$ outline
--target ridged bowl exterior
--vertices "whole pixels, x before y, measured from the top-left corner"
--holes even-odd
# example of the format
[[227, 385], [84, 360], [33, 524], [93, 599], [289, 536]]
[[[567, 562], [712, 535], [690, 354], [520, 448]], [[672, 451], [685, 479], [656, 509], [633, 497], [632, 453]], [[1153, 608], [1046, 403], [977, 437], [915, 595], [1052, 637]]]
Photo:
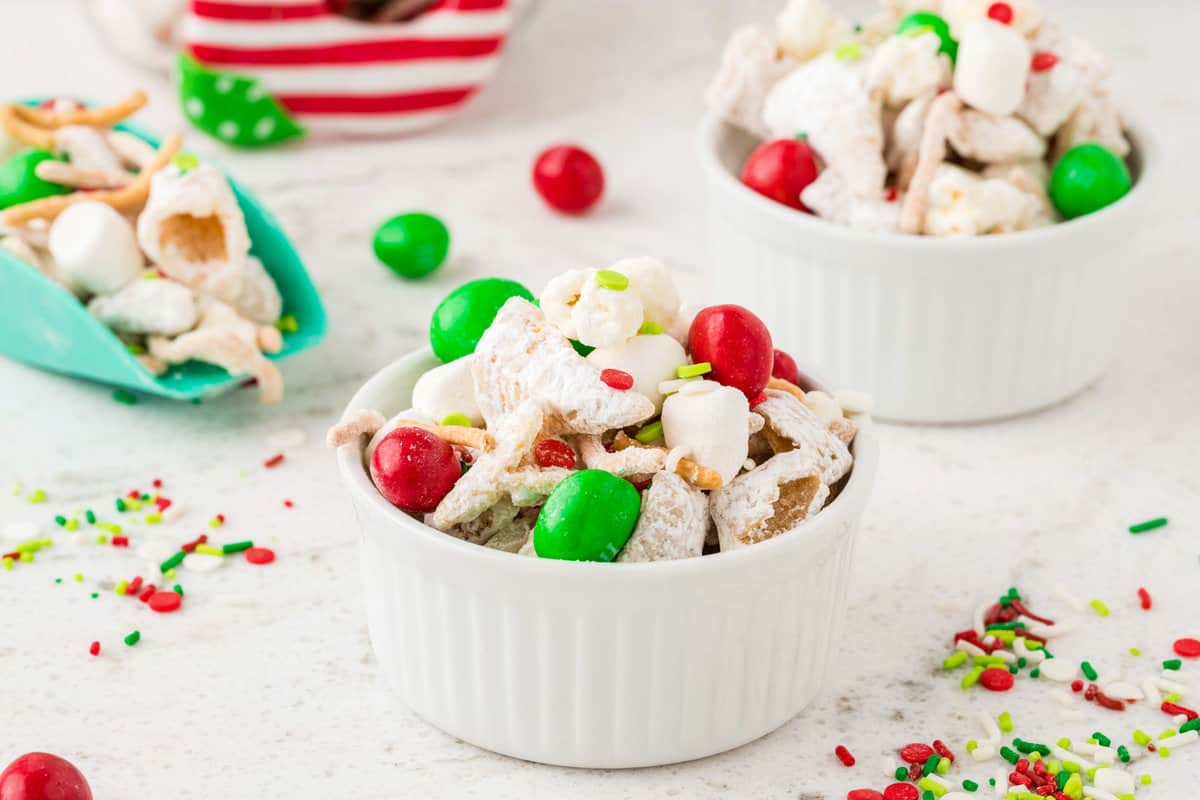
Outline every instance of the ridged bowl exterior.
[[1124, 200], [1088, 217], [1029, 232], [958, 240], [860, 233], [774, 203], [744, 187], [736, 177], [755, 141], [727, 124], [709, 118], [700, 132], [699, 150], [708, 178], [713, 296], [751, 308], [765, 319], [777, 342], [843, 382], [841, 386], [867, 391], [874, 397], [877, 417], [904, 422], [972, 422], [1017, 415], [1065, 400], [1097, 379], [1109, 363], [1119, 336], [1124, 300], [1137, 269], [1135, 254], [1137, 222], [1156, 177], [1144, 137], [1137, 135], [1136, 186]]
[[[800, 530], [734, 553], [652, 564], [599, 564], [538, 560], [470, 545], [428, 528], [387, 504], [373, 488], [361, 464], [361, 445], [346, 445], [338, 459], [358, 516], [369, 631], [384, 677], [415, 712], [444, 731], [486, 749], [529, 760], [568, 766], [612, 768], [660, 765], [726, 751], [771, 732], [804, 708], [826, 684], [840, 641], [853, 543], [873, 478], [878, 453], [869, 425], [855, 444], [856, 465], [851, 479], [836, 502]], [[425, 352], [400, 360], [370, 380], [349, 408], [374, 407], [387, 413], [401, 410], [418, 375], [436, 361]]]

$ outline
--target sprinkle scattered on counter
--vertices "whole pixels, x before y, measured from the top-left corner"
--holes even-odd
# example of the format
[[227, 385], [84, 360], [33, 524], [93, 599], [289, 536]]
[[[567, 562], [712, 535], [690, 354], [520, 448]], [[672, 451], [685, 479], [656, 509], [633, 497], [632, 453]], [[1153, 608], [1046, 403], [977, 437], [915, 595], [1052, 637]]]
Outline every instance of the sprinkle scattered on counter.
[[1168, 522], [1167, 518], [1163, 517], [1159, 517], [1145, 521], [1129, 526], [1128, 531], [1132, 534], [1139, 534], [1147, 532], [1166, 526]]

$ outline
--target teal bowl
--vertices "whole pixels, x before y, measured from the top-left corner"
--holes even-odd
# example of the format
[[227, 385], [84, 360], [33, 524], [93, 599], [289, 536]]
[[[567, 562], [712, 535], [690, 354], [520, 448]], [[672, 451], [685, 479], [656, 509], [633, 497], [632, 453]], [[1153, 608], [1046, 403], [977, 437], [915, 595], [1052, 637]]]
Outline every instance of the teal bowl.
[[[238, 387], [247, 377], [233, 377], [217, 366], [194, 361], [171, 367], [157, 378], [146, 370], [111, 330], [95, 319], [75, 297], [9, 251], [0, 249], [0, 354], [38, 368], [178, 400], [192, 400], [219, 395]], [[294, 247], [272, 215], [241, 185], [229, 178], [248, 228], [252, 254], [261, 260], [283, 297], [283, 314], [296, 318], [298, 330], [283, 333], [283, 349], [267, 356], [276, 362], [317, 345], [326, 335], [327, 319], [321, 300]], [[158, 139], [133, 125], [116, 126], [158, 146]]]

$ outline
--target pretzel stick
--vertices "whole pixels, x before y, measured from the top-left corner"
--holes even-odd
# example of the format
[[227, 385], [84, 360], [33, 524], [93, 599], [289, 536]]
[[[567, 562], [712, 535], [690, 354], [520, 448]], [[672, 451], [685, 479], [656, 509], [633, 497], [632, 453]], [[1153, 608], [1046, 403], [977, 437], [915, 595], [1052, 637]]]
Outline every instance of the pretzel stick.
[[144, 106], [148, 100], [145, 93], [139, 90], [134, 92], [121, 101], [108, 107], [76, 109], [61, 111], [55, 111], [18, 105], [12, 107], [16, 115], [26, 122], [42, 128], [57, 128], [69, 125], [78, 125], [92, 127], [111, 127], [127, 118]]
[[449, 444], [463, 446], [484, 451], [491, 451], [495, 446], [495, 441], [491, 434], [482, 429], [459, 426], [434, 425], [406, 420], [397, 422], [397, 428], [410, 427], [428, 431]]
[[91, 189], [117, 188], [126, 186], [134, 181], [134, 175], [121, 171], [82, 169], [66, 162], [47, 160], [36, 164], [35, 173], [42, 180], [74, 188]]
[[[695, 487], [704, 490], [714, 490], [722, 488], [723, 482], [720, 474], [689, 459], [685, 458], [679, 460], [675, 470], [676, 474]], [[619, 432], [613, 442], [613, 451], [620, 451], [632, 446], [637, 447], [647, 447], [627, 436], [624, 432]], [[665, 448], [658, 448], [650, 446], [649, 449], [656, 449], [668, 452]]]
[[19, 225], [38, 218], [52, 220], [70, 206], [79, 202], [92, 201], [105, 203], [122, 212], [132, 212], [144, 205], [149, 193], [151, 179], [154, 174], [168, 165], [181, 146], [182, 138], [178, 133], [172, 133], [163, 142], [156, 152], [155, 157], [137, 176], [135, 180], [127, 186], [108, 191], [90, 192], [77, 192], [67, 195], [53, 196], [10, 207], [0, 214], [0, 222], [7, 225]]
[[805, 397], [805, 393], [796, 385], [784, 379], [776, 377], [772, 377], [767, 384], [767, 388], [786, 392], [802, 402]]
[[56, 138], [53, 132], [44, 129], [20, 119], [14, 110], [19, 107], [11, 104], [0, 105], [0, 123], [9, 135], [23, 143], [42, 150], [53, 151], [56, 147]]

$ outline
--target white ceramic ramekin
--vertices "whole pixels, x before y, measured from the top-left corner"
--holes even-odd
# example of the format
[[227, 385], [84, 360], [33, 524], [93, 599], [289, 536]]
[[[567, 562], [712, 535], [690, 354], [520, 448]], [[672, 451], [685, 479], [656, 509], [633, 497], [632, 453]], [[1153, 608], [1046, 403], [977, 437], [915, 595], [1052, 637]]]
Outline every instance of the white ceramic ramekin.
[[[483, 748], [532, 761], [579, 767], [614, 768], [660, 765], [716, 754], [761, 737], [797, 714], [825, 686], [839, 646], [854, 539], [876, 470], [877, 445], [868, 425], [854, 444], [856, 462], [849, 482], [834, 503], [800, 530], [739, 551], [685, 560], [642, 564], [601, 564], [533, 559], [469, 544], [426, 527], [388, 504], [375, 490], [363, 466], [361, 444], [346, 444], [338, 453], [339, 466], [361, 527], [361, 561], [370, 635], [383, 675], [415, 712], [444, 731]], [[437, 362], [427, 350], [398, 360], [365, 383], [347, 409], [369, 408], [392, 414], [406, 407], [416, 378]]]
[[1093, 215], [1037, 230], [963, 240], [861, 233], [785, 207], [746, 188], [737, 177], [756, 141], [732, 126], [711, 117], [704, 122], [697, 145], [708, 183], [714, 296], [751, 308], [764, 317], [777, 342], [819, 369], [874, 397], [876, 417], [909, 422], [969, 422], [1010, 416], [1048, 406], [1073, 395], [1099, 377], [1113, 354], [1128, 285], [1139, 266], [1136, 256], [1139, 224], [1160, 168], [1156, 151], [1138, 129], [1134, 189], [1125, 199]]

